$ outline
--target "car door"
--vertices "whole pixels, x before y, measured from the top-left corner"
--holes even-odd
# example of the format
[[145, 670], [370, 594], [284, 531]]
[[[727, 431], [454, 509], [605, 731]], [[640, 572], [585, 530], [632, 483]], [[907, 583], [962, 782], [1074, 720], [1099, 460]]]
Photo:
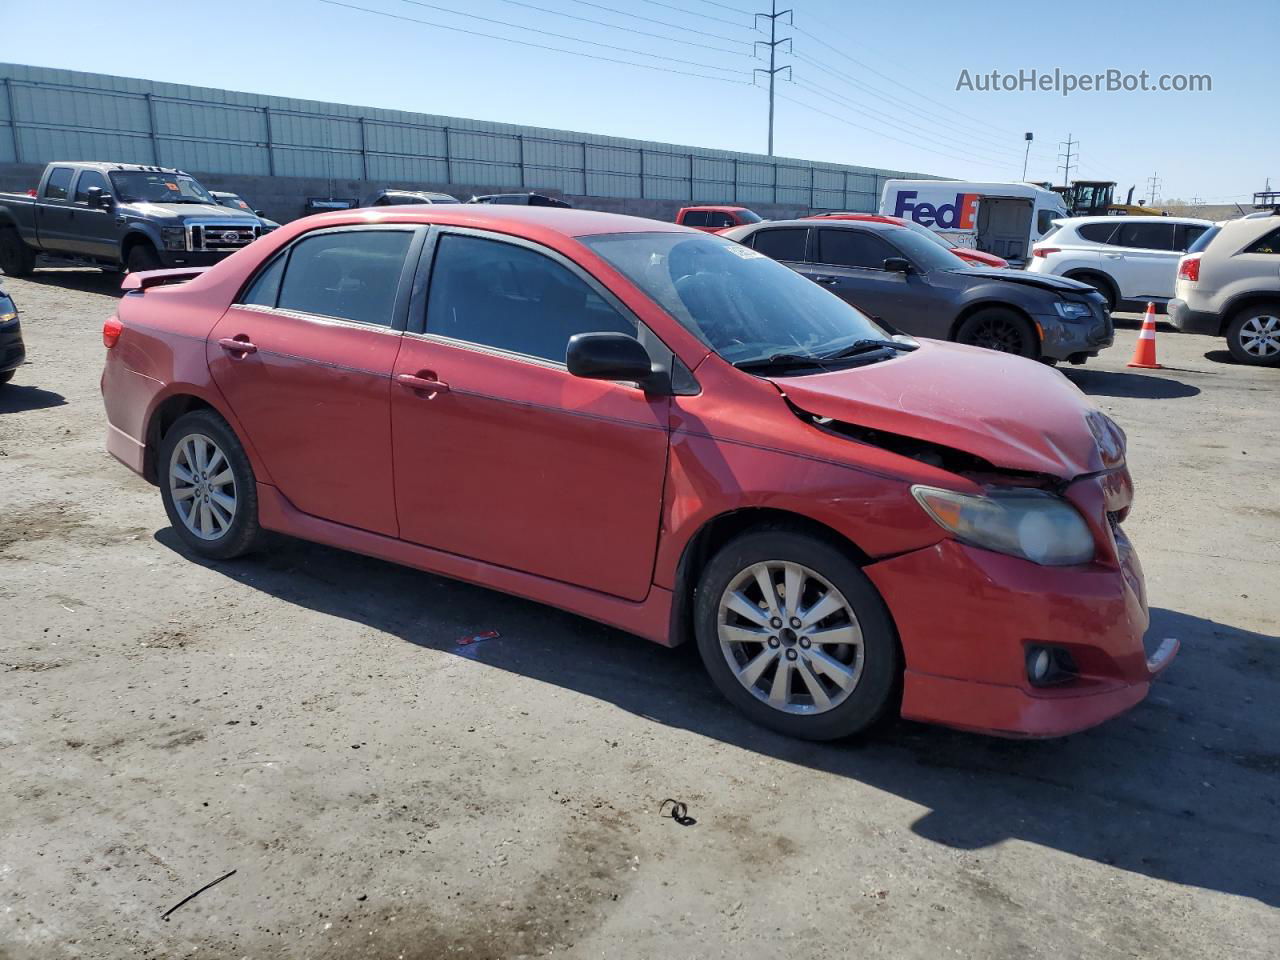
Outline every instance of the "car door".
[[801, 266], [800, 272], [826, 287], [845, 300], [871, 316], [883, 319], [899, 329], [909, 331], [913, 328], [914, 311], [911, 302], [917, 296], [908, 274], [883, 269], [884, 259], [903, 256], [901, 252], [876, 233], [863, 229], [829, 227], [816, 230], [816, 241], [809, 258], [811, 262]]
[[302, 235], [262, 268], [213, 329], [207, 349], [211, 373], [270, 474], [270, 480], [300, 511], [334, 522], [391, 536], [398, 535], [392, 478], [392, 453], [389, 404], [391, 375], [404, 326], [413, 271], [426, 229], [409, 226], [363, 225], [316, 230]]
[[802, 227], [767, 227], [754, 232], [743, 242], [759, 252], [792, 268], [802, 272], [807, 263], [810, 229]]
[[69, 167], [56, 167], [50, 171], [37, 202], [37, 231], [41, 247], [51, 253], [71, 253], [70, 243], [72, 206], [70, 191], [75, 169]]
[[1174, 249], [1175, 224], [1161, 218], [1140, 218], [1121, 224], [1110, 240], [1110, 249], [1103, 253], [1102, 262], [1117, 282], [1123, 299], [1168, 299], [1172, 297], [1178, 262], [1181, 254]]
[[96, 170], [81, 170], [74, 187], [72, 236], [68, 240], [68, 248], [85, 256], [114, 260], [119, 254], [116, 232], [114, 207], [91, 207], [89, 201], [89, 188], [97, 186], [105, 194], [111, 194], [111, 189], [105, 177]]
[[391, 406], [396, 496], [402, 538], [447, 552], [633, 600], [645, 598], [652, 579], [667, 455], [669, 402], [667, 397], [648, 396], [634, 384], [581, 379], [568, 374], [564, 360], [569, 337], [576, 333], [617, 331], [639, 337], [652, 352], [664, 349], [606, 289], [561, 255], [533, 244], [479, 231], [440, 228], [431, 251], [430, 283], [423, 310], [416, 306], [396, 364]]

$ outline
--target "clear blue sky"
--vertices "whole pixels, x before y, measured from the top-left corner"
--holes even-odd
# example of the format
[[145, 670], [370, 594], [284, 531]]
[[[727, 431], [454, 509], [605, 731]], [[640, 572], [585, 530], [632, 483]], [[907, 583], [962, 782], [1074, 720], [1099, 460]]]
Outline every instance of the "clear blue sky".
[[[1275, 0], [1136, 0], [1023, 5], [1017, 9], [963, 0], [917, 0], [912, 4], [845, 0], [787, 0], [794, 9], [793, 54], [782, 51], [779, 62], [792, 64], [794, 82], [779, 82], [775, 152], [784, 156], [895, 168], [973, 179], [1020, 179], [1024, 130], [1035, 133], [1028, 178], [1059, 181], [1059, 141], [1076, 138], [1082, 165], [1073, 177], [1118, 180], [1120, 193], [1158, 172], [1162, 198], [1245, 199], [1269, 177], [1280, 190], [1280, 127], [1275, 117], [1274, 44], [1264, 36], [1280, 19]], [[701, 146], [764, 152], [767, 94], [750, 86], [751, 41], [761, 39], [745, 11], [768, 9], [769, 0], [346, 0], [348, 8], [315, 0], [232, 0], [105, 5], [85, 0], [0, 0], [4, 60], [256, 92], [527, 124]], [[1117, 70], [1212, 75], [1212, 93], [987, 93], [955, 90], [960, 71], [1015, 73], [1021, 68], [1089, 73]], [[447, 30], [443, 25], [657, 67], [646, 69]], [[410, 20], [354, 10], [353, 5]]]

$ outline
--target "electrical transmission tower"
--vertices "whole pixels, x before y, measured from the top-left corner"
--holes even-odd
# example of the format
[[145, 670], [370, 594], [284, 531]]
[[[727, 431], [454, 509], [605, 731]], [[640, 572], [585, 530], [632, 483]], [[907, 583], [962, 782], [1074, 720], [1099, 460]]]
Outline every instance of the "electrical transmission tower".
[[1157, 194], [1161, 184], [1158, 172], [1153, 172], [1152, 176], [1148, 178], [1149, 200], [1149, 206], [1154, 206], [1156, 201]]
[[[1072, 140], [1072, 136], [1069, 132], [1067, 141], [1060, 141], [1059, 146], [1065, 148], [1065, 154], [1061, 150], [1058, 157], [1065, 158], [1059, 166], [1063, 173], [1063, 186], [1069, 186], [1072, 167], [1078, 168], [1078, 152], [1079, 141]], [[1077, 158], [1076, 164], [1072, 162], [1073, 149]]]
[[769, 48], [769, 69], [756, 68], [752, 74], [767, 73], [769, 82], [768, 127], [768, 155], [773, 157], [774, 149], [775, 82], [777, 74], [784, 70], [791, 71], [790, 65], [778, 66], [776, 62], [776, 55], [779, 46], [784, 43], [791, 44], [791, 37], [778, 39], [776, 29], [779, 17], [788, 16], [788, 26], [792, 21], [792, 9], [778, 11], [777, 0], [771, 0], [771, 11], [766, 13], [757, 13], [753, 22], [757, 23], [762, 16], [770, 21], [769, 41], [755, 41], [756, 46], [763, 44]]

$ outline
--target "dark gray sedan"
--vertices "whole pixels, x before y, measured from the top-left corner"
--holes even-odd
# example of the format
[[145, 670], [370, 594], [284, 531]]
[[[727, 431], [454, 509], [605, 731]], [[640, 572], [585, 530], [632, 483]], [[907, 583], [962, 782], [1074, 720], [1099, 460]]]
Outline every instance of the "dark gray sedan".
[[1104, 298], [1092, 287], [1074, 280], [1013, 270], [967, 268], [952, 253], [899, 225], [869, 221], [836, 221], [792, 220], [746, 225], [721, 231], [721, 235], [780, 261], [867, 313], [904, 333], [960, 342], [1049, 361], [1083, 362], [1113, 343], [1113, 329]]

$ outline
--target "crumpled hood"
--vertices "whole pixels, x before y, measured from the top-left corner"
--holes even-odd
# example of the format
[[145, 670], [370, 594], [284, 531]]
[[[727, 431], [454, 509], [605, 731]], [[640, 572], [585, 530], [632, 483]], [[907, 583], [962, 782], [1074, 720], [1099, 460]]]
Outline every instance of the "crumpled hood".
[[1088, 397], [1060, 373], [1046, 365], [994, 351], [923, 339], [919, 349], [875, 364], [809, 376], [769, 378], [795, 406], [811, 414], [966, 451], [1002, 468], [1050, 475], [1064, 480], [1113, 468], [1123, 462], [1124, 438]]
[[1079, 281], [1047, 274], [1032, 273], [1023, 270], [971, 267], [953, 271], [964, 275], [1036, 287], [1062, 293], [1088, 294], [1094, 292], [1095, 288]]

